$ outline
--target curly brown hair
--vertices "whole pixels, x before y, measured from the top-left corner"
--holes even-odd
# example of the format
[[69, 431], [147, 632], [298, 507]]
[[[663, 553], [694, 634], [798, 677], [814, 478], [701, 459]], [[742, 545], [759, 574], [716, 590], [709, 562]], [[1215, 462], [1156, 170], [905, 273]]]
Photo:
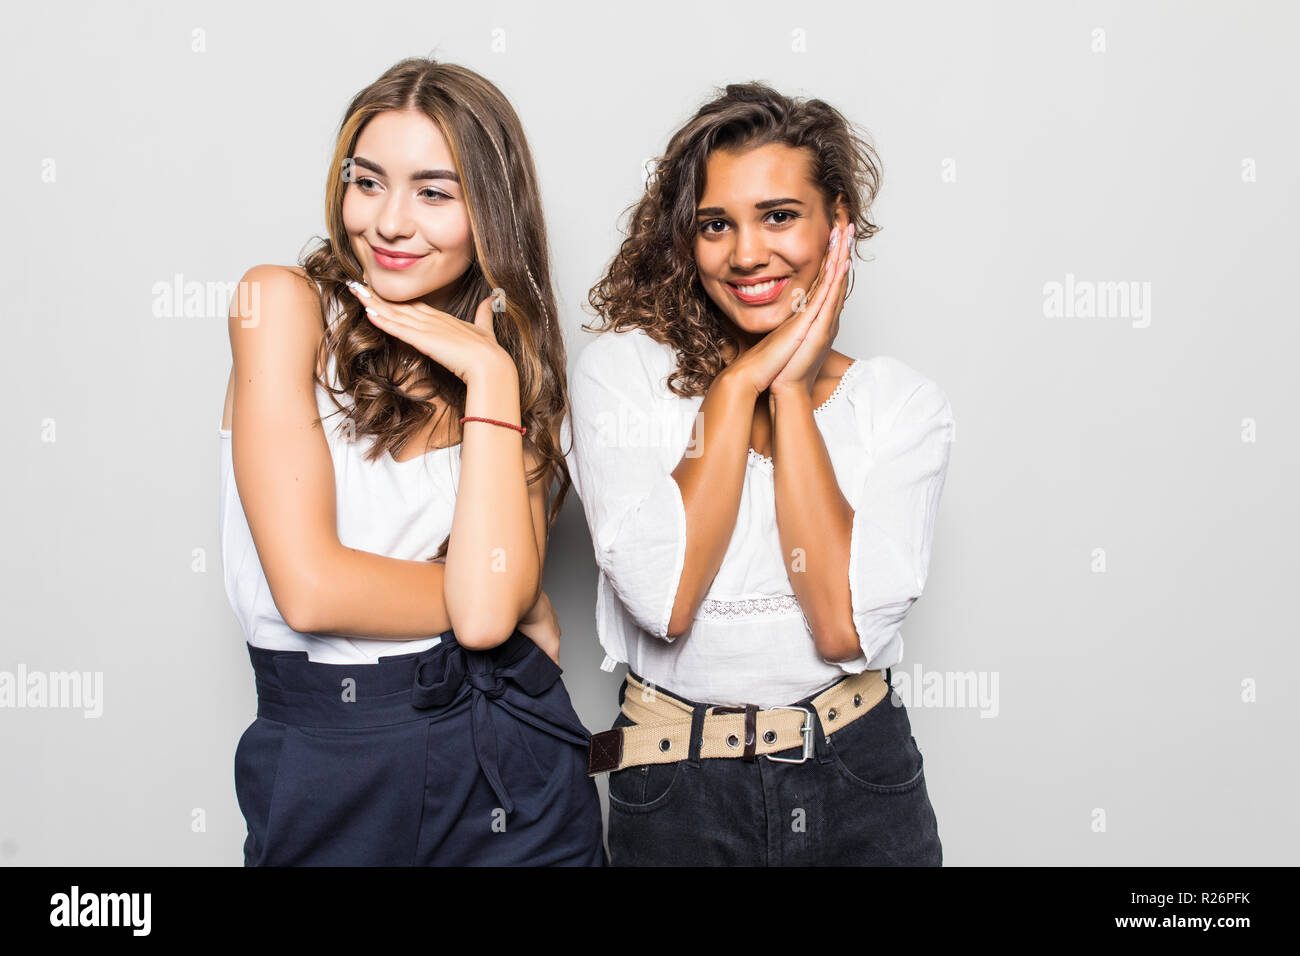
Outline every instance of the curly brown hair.
[[[328, 172], [325, 212], [328, 233], [299, 262], [318, 288], [323, 315], [336, 315], [321, 343], [317, 379], [350, 421], [353, 436], [377, 436], [366, 457], [372, 461], [387, 451], [395, 455], [435, 418], [430, 399], [437, 397], [456, 421], [464, 415], [466, 388], [455, 375], [405, 342], [375, 327], [346, 285], [349, 280], [364, 281], [363, 269], [352, 248], [343, 224], [343, 198], [350, 178], [351, 158], [361, 131], [373, 117], [384, 111], [418, 110], [439, 126], [449, 145], [470, 216], [475, 261], [458, 281], [447, 313], [472, 323], [479, 302], [494, 296], [494, 336], [518, 368], [522, 426], [540, 463], [525, 478], [530, 483], [544, 476], [548, 492], [557, 479], [560, 486], [547, 511], [548, 529], [559, 514], [571, 480], [559, 442], [559, 426], [567, 408], [566, 357], [550, 275], [550, 260], [537, 175], [522, 125], [505, 96], [483, 76], [461, 66], [415, 57], [401, 60], [353, 98], [341, 122]], [[321, 377], [329, 353], [336, 359], [338, 389]], [[418, 385], [424, 400], [408, 397], [411, 382]], [[445, 557], [446, 541], [429, 561]], [[350, 408], [339, 402], [340, 393], [350, 396]]]
[[828, 219], [840, 196], [856, 232], [854, 243], [866, 241], [881, 228], [867, 217], [881, 186], [881, 162], [866, 134], [856, 129], [841, 113], [820, 99], [790, 98], [759, 82], [726, 85], [725, 91], [704, 105], [670, 140], [665, 154], [654, 162], [643, 197], [624, 212], [630, 213], [628, 233], [602, 279], [589, 292], [588, 301], [602, 321], [582, 328], [600, 332], [642, 327], [655, 340], [675, 348], [678, 366], [667, 382], [671, 392], [684, 397], [702, 395], [725, 365], [724, 345], [735, 344], [734, 329], [702, 288], [693, 249], [698, 227], [696, 209], [704, 191], [708, 157], [716, 150], [747, 151], [773, 142], [810, 151], [812, 175], [825, 201]]

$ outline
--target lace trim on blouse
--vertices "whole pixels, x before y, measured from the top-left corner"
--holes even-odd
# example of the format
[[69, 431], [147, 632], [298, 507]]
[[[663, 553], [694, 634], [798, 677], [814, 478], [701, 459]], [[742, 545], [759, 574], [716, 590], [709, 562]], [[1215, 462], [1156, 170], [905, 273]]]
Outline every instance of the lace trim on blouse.
[[[850, 382], [861, 364], [861, 360], [855, 358], [846, 368], [835, 388], [825, 401], [815, 408], [812, 414], [817, 415], [829, 407]], [[748, 454], [749, 462], [772, 471], [773, 465], [773, 458], [762, 455], [750, 447]]]
[[768, 617], [778, 617], [793, 614], [802, 614], [801, 608], [794, 594], [728, 601], [712, 599], [706, 600], [701, 604], [695, 620], [735, 620]]

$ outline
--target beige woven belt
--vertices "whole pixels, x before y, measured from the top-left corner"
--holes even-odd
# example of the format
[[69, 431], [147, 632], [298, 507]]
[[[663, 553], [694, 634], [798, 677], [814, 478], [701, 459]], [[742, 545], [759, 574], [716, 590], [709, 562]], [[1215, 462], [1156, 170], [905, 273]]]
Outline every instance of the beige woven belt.
[[[738, 757], [750, 761], [763, 754], [779, 762], [801, 763], [813, 755], [815, 740], [812, 716], [815, 711], [827, 736], [861, 716], [886, 696], [889, 689], [880, 670], [870, 670], [849, 676], [826, 689], [805, 706], [790, 706], [761, 709], [754, 707], [709, 707], [704, 718], [700, 758]], [[589, 776], [639, 765], [673, 763], [689, 757], [693, 708], [628, 674], [622, 712], [636, 725], [594, 733], [589, 746]], [[782, 758], [769, 755], [803, 745], [802, 757]]]

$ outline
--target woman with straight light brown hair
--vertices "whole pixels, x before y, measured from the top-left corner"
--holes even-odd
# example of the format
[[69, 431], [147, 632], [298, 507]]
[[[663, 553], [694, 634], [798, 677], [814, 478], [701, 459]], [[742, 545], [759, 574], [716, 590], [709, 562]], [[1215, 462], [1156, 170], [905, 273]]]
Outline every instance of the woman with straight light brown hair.
[[258, 290], [256, 315], [232, 307], [229, 325], [233, 364], [222, 427], [222, 548], [227, 593], [244, 630], [258, 688], [258, 716], [241, 737], [235, 755], [235, 789], [248, 826], [246, 865], [402, 865], [527, 864], [604, 865], [600, 813], [594, 784], [584, 773], [588, 737], [560, 679], [557, 618], [540, 589], [548, 534], [570, 482], [556, 436], [566, 405], [564, 348], [557, 323], [538, 185], [522, 125], [500, 90], [470, 69], [408, 58], [356, 95], [345, 113], [330, 166], [325, 209], [329, 235], [295, 268], [256, 266], [242, 280]]

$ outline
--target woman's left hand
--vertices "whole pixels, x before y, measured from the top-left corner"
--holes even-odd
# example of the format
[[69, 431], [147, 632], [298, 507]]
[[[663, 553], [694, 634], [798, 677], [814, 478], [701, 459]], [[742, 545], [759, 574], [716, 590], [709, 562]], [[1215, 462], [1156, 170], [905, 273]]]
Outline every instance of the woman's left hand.
[[504, 356], [509, 362], [509, 356], [496, 340], [494, 330], [493, 296], [480, 302], [473, 322], [467, 322], [417, 301], [402, 303], [385, 300], [370, 287], [350, 281], [348, 287], [363, 305], [373, 325], [414, 347], [464, 381]]
[[772, 397], [783, 391], [801, 388], [810, 396], [839, 328], [839, 319], [847, 289], [854, 227], [850, 224], [841, 232], [835, 246], [828, 253], [819, 285], [807, 302], [807, 308], [816, 310], [816, 314], [801, 344], [770, 385], [769, 393]]

